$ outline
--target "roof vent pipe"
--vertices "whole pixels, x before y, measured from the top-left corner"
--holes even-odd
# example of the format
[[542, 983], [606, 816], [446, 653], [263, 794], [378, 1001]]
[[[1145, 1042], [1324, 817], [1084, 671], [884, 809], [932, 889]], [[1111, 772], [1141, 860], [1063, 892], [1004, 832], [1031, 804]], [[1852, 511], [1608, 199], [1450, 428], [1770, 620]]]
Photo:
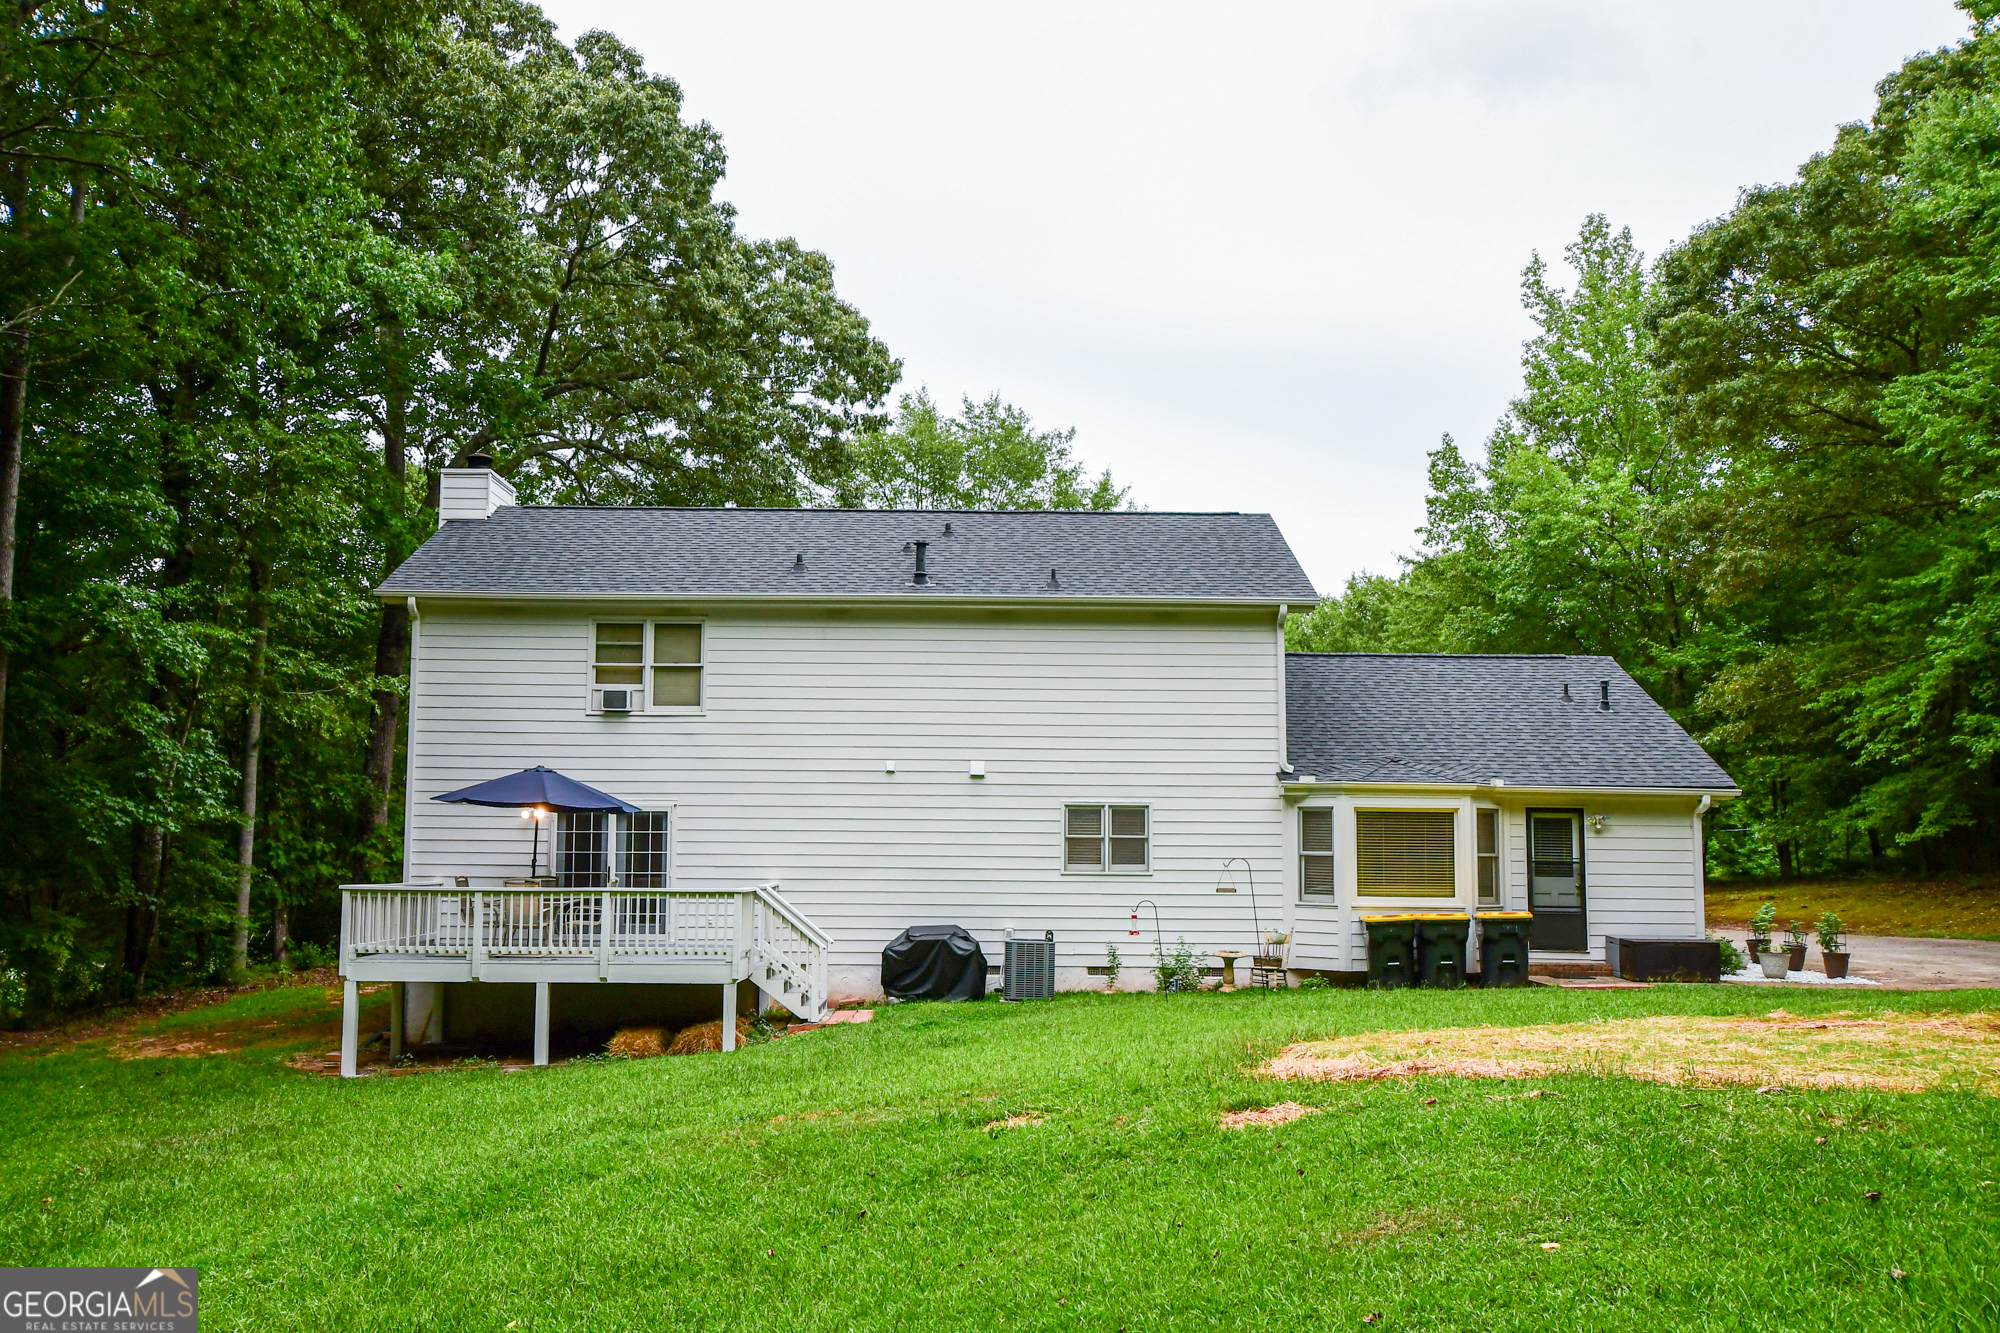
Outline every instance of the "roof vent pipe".
[[1565, 681], [1562, 686], [1562, 697], [1564, 701], [1570, 701], [1571, 697], [1568, 684]]
[[1060, 587], [1059, 583], [1057, 571], [1053, 566], [1050, 571], [1049, 582], [1049, 587]]
[[1610, 687], [1610, 680], [1600, 680], [1600, 709], [1606, 711], [1611, 710]]
[[918, 585], [928, 584], [929, 578], [926, 569], [926, 554], [929, 543], [925, 541], [914, 541], [915, 557], [913, 582]]

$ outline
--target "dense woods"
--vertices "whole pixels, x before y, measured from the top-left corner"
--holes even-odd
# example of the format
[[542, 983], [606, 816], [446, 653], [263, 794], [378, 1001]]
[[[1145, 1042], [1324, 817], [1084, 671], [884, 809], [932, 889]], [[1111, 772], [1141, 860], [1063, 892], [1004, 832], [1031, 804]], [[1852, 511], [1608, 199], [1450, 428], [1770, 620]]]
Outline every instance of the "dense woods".
[[1994, 0], [1972, 0], [1973, 34], [1958, 47], [1913, 59], [1881, 83], [1874, 118], [1845, 128], [1789, 184], [1744, 190], [1737, 206], [1647, 266], [1626, 235], [1593, 216], [1567, 251], [1561, 281], [1538, 257], [1524, 273], [1523, 296], [1538, 331], [1523, 353], [1524, 388], [1474, 461], [1448, 437], [1431, 456], [1431, 492], [1419, 550], [1396, 576], [1362, 575], [1293, 632], [1294, 645], [1324, 650], [1603, 653], [1617, 658], [1724, 761], [1747, 795], [1712, 816], [1712, 855], [1724, 868], [1786, 875], [1871, 866], [1920, 873], [1991, 866], [2000, 847], [2000, 41]]
[[[282, 957], [311, 961], [332, 937], [338, 883], [397, 873], [407, 621], [368, 591], [433, 528], [438, 469], [486, 449], [529, 501], [1116, 508], [1126, 493], [998, 398], [945, 415], [922, 393], [888, 405], [902, 368], [835, 288], [829, 259], [789, 241], [745, 238], [716, 192], [726, 163], [717, 131], [684, 118], [679, 89], [604, 32], [565, 45], [530, 4], [73, 2], [19, 6], [0, 39], [0, 587], [0, 1013], [65, 1007]], [[1650, 265], [1602, 218], [1588, 221], [1559, 274], [1536, 260], [1524, 286], [1539, 332], [1525, 352], [1523, 391], [1476, 460], [1448, 440], [1434, 453], [1423, 549], [1396, 577], [1362, 575], [1293, 633], [1314, 648], [1610, 652], [1713, 747], [1750, 793], [1716, 833], [1717, 856], [1751, 871], [1986, 862], [1999, 842], [2000, 689], [1995, 674], [2000, 486], [2000, 43], [1992, 0], [1978, 0], [1966, 43], [1913, 61], [1884, 82], [1875, 119], [1847, 129], [1789, 185], [1760, 189]]]

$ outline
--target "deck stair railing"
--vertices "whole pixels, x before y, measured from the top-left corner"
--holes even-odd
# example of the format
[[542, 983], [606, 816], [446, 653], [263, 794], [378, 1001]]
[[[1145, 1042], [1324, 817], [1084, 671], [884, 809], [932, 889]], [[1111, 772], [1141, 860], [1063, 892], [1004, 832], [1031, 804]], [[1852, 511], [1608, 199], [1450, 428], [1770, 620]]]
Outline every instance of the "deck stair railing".
[[599, 977], [608, 979], [619, 964], [724, 963], [738, 979], [751, 979], [797, 1016], [813, 1022], [825, 1015], [828, 938], [770, 885], [722, 891], [532, 888], [474, 889], [412, 883], [349, 885], [343, 891], [341, 958], [343, 972], [353, 959], [403, 958], [470, 962], [475, 977], [486, 960], [595, 960]]

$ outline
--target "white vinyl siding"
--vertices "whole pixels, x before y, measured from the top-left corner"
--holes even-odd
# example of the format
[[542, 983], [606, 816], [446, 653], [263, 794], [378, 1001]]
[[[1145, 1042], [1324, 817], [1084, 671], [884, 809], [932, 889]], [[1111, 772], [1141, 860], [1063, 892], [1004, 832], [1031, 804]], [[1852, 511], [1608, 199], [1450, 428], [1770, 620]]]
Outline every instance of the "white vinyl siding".
[[1356, 892], [1363, 896], [1413, 897], [1456, 897], [1455, 811], [1448, 810], [1364, 810], [1356, 810]]
[[1300, 893], [1313, 897], [1332, 897], [1335, 893], [1333, 846], [1334, 834], [1334, 810], [1321, 808], [1299, 810], [1300, 830]]
[[[594, 621], [656, 624], [697, 618], [676, 605], [510, 607], [426, 601], [416, 668], [409, 872], [496, 884], [528, 863], [531, 830], [516, 812], [430, 803], [430, 796], [539, 763], [650, 810], [672, 810], [673, 887], [730, 889], [770, 881], [831, 937], [851, 995], [872, 993], [882, 946], [905, 926], [948, 920], [966, 927], [998, 959], [1007, 931], [1056, 931], [1062, 971], [1101, 964], [1106, 943], [1127, 947], [1133, 875], [1144, 873], [1168, 942], [1183, 934], [1197, 947], [1244, 947], [1243, 899], [1213, 892], [1225, 859], [1249, 858], [1260, 890], [1285, 879], [1285, 808], [1274, 777], [1277, 664], [1269, 612], [1032, 611], [701, 608], [704, 683], [702, 711], [615, 719], [580, 712], [594, 663]], [[1145, 810], [1145, 868], [1096, 873], [1063, 873], [1065, 805]], [[968, 761], [983, 761], [986, 778], [968, 778]]]

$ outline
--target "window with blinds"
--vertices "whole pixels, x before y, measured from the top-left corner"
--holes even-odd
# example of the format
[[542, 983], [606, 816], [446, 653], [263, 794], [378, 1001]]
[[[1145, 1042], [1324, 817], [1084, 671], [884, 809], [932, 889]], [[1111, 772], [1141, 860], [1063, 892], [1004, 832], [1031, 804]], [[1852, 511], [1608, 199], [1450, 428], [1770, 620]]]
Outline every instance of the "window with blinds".
[[1147, 806], [1065, 806], [1063, 869], [1070, 872], [1123, 871], [1129, 873], [1146, 871], [1149, 867], [1150, 821]]
[[1496, 906], [1501, 902], [1498, 827], [1499, 811], [1490, 809], [1482, 809], [1475, 812], [1478, 868], [1478, 902], [1484, 906]]
[[1448, 810], [1361, 810], [1356, 812], [1356, 893], [1368, 896], [1423, 897], [1452, 897], [1456, 895], [1455, 852], [1455, 813]]
[[1302, 895], [1329, 897], [1334, 894], [1333, 849], [1333, 811], [1329, 809], [1301, 809], [1300, 814], [1300, 886]]

